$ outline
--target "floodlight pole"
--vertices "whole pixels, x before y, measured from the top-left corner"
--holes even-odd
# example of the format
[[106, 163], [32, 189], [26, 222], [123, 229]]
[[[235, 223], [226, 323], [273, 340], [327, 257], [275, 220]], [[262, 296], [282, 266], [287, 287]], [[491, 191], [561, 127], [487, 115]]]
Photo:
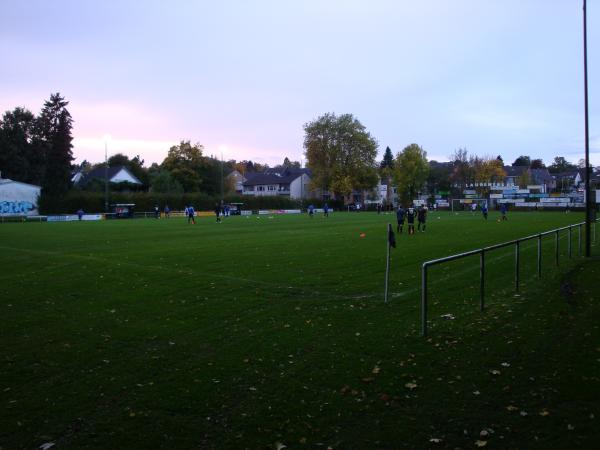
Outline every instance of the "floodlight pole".
[[107, 148], [107, 142], [105, 139], [105, 213], [109, 213], [108, 200], [108, 169]]
[[388, 299], [388, 287], [389, 281], [390, 259], [390, 246], [391, 248], [390, 239], [390, 235], [392, 231], [392, 225], [388, 223], [387, 232], [387, 237], [386, 241], [387, 245], [386, 270], [385, 279], [385, 284], [384, 303], [387, 303]]
[[221, 206], [223, 206], [224, 198], [224, 189], [223, 182], [224, 184], [223, 171], [223, 152], [221, 152]]
[[584, 86], [585, 130], [585, 184], [586, 206], [585, 237], [585, 257], [591, 257], [591, 232], [592, 210], [592, 204], [590, 183], [591, 171], [589, 160], [589, 132], [588, 109], [588, 87], [587, 64], [587, 25], [586, 0], [583, 0], [583, 19], [584, 49]]

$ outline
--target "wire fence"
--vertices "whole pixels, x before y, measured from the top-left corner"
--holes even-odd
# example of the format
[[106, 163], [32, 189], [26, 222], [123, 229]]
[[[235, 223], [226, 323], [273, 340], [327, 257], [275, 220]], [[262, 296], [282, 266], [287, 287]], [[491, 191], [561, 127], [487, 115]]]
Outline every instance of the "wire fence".
[[[486, 255], [493, 251], [514, 246], [514, 289], [518, 294], [521, 281], [521, 243], [537, 240], [537, 247], [536, 270], [538, 279], [542, 278], [542, 239], [547, 236], [554, 236], [554, 265], [559, 267], [559, 241], [561, 232], [566, 232], [567, 242], [567, 247], [566, 251], [569, 258], [573, 257], [573, 229], [577, 230], [577, 255], [582, 257], [582, 228], [586, 222], [578, 223], [494, 245], [429, 261], [423, 262], [421, 272], [421, 336], [427, 336], [428, 330], [428, 276], [430, 267], [474, 256], [479, 256], [479, 302], [481, 311], [485, 310], [486, 286]], [[596, 226], [597, 220], [594, 219], [592, 229], [592, 243], [596, 238]]]

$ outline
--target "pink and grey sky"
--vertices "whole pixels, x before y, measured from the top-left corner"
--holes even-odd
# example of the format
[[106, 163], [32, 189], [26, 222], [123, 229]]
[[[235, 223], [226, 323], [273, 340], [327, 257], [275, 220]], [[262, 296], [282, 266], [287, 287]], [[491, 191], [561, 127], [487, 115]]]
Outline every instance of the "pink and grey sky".
[[[109, 153], [140, 154], [146, 163], [161, 162], [170, 147], [183, 139], [204, 144], [206, 154], [277, 164], [286, 156], [296, 160], [303, 159], [303, 124], [326, 112], [353, 113], [380, 143], [380, 154], [389, 145], [395, 153], [414, 141], [424, 147], [431, 159], [445, 160], [458, 146], [480, 155], [502, 155], [508, 163], [523, 153], [549, 162], [559, 154], [574, 162], [583, 156], [582, 2], [578, 0], [432, 0], [425, 2], [397, 0], [293, 0], [154, 1], [32, 0], [25, 2], [2, 2], [0, 9], [0, 50], [3, 58], [0, 74], [0, 109], [4, 111], [22, 105], [37, 113], [52, 91], [65, 95], [74, 121], [74, 157], [97, 162], [104, 158], [104, 136], [110, 135]], [[600, 92], [600, 2], [588, 1], [590, 114], [592, 163], [600, 165]]]

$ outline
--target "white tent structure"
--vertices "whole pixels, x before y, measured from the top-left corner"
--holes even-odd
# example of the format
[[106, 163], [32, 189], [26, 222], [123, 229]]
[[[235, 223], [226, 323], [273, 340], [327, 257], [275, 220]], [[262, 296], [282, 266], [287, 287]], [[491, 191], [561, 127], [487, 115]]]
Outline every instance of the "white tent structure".
[[0, 174], [0, 216], [11, 216], [38, 215], [38, 200], [42, 187], [34, 185], [20, 182], [9, 179], [3, 179]]

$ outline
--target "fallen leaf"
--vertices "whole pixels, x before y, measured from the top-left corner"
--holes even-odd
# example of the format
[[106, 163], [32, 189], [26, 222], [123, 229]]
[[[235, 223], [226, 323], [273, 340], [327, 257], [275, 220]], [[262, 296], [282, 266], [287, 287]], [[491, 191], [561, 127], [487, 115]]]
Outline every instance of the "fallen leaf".
[[380, 367], [379, 366], [375, 366], [372, 371], [373, 374], [379, 374], [380, 370]]
[[442, 439], [438, 438], [432, 438], [428, 441], [434, 443], [441, 443], [442, 441]]
[[548, 411], [544, 409], [545, 410], [540, 411], [539, 414], [541, 416], [546, 416], [550, 415], [549, 411]]
[[518, 408], [512, 405], [510, 405], [505, 408], [509, 411], [514, 411], [518, 410]]
[[40, 445], [39, 448], [42, 450], [47, 450], [56, 445], [54, 444], [56, 443], [50, 442]]
[[478, 441], [475, 441], [475, 445], [478, 447], [485, 447], [487, 445], [487, 441], [480, 440], [476, 440]]
[[408, 388], [412, 390], [416, 388], [417, 388], [417, 384], [415, 383], [410, 382], [405, 384], [405, 387]]

